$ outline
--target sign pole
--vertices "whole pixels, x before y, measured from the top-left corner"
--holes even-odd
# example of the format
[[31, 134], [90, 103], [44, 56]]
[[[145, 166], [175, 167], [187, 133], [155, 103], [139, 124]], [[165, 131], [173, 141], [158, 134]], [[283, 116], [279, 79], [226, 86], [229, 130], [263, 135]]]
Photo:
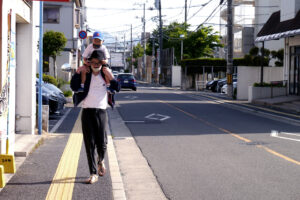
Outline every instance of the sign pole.
[[38, 134], [41, 135], [42, 133], [42, 89], [43, 65], [43, 1], [40, 1], [40, 24], [39, 26], [40, 28], [39, 52], [39, 85], [38, 90], [39, 88], [38, 97]]

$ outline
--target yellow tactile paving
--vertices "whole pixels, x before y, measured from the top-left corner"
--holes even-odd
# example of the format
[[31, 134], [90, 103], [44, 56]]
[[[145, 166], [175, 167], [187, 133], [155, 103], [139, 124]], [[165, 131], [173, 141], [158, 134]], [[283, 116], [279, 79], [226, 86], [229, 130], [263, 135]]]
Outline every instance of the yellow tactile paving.
[[77, 170], [80, 154], [82, 143], [83, 138], [81, 128], [81, 122], [80, 118], [81, 114], [80, 112], [76, 121], [71, 134], [70, 135], [66, 146], [62, 155], [55, 174], [53, 178], [52, 182], [48, 191], [46, 199], [53, 200], [57, 200], [61, 199], [65, 200], [72, 199], [74, 184], [76, 176]]

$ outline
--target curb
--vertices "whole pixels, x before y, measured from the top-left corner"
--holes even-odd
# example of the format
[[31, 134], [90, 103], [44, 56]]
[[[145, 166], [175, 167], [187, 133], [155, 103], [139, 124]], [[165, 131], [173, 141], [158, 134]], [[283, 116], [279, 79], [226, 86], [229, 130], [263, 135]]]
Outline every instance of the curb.
[[[126, 198], [124, 186], [120, 171], [120, 170], [116, 154], [112, 138], [111, 131], [111, 127], [109, 122], [107, 131], [108, 141], [108, 146], [107, 151], [108, 155], [109, 167], [111, 177], [112, 185], [113, 199], [116, 200], [126, 200]], [[109, 121], [111, 120], [110, 118]]]

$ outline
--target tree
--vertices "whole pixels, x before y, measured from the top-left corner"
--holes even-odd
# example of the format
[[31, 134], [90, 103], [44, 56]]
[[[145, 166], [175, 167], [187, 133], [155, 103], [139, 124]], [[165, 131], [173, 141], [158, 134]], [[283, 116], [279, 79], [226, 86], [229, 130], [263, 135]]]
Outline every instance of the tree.
[[[180, 60], [181, 48], [181, 40], [180, 35], [184, 35], [183, 44], [184, 49], [183, 50], [184, 54], [184, 58], [213, 57], [213, 50], [217, 47], [221, 47], [220, 39], [219, 35], [215, 32], [213, 32], [213, 28], [210, 26], [208, 27], [202, 26], [195, 32], [187, 30], [190, 26], [189, 24], [183, 23], [174, 22], [167, 26], [163, 28], [163, 49], [168, 48], [175, 48], [175, 56], [177, 60]], [[159, 27], [153, 31], [152, 35], [156, 38], [160, 38], [159, 37]], [[148, 42], [149, 50], [147, 50], [147, 54], [152, 54], [152, 41]], [[155, 49], [157, 49], [159, 45], [156, 39], [155, 45]]]
[[137, 67], [137, 61], [138, 63], [137, 58], [138, 58], [143, 56], [144, 50], [141, 44], [139, 42], [137, 45], [133, 47], [133, 58], [135, 58], [135, 62], [133, 62], [134, 66]]
[[56, 57], [58, 56], [65, 46], [67, 42], [67, 40], [63, 33], [59, 32], [56, 32], [51, 30], [44, 33], [43, 40], [43, 52], [44, 56], [51, 57], [53, 58], [54, 64], [53, 62], [53, 66], [54, 76], [56, 80], [57, 78], [57, 74]]

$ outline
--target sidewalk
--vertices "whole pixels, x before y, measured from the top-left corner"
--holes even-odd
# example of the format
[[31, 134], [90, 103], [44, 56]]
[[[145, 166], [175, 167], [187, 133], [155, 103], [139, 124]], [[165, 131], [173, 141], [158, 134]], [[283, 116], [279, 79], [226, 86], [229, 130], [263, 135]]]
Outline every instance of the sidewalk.
[[[16, 172], [26, 159], [27, 156], [36, 148], [43, 143], [44, 137], [47, 137], [44, 135], [38, 135], [20, 134], [15, 134], [15, 144], [14, 142], [15, 149], [14, 154], [15, 158]], [[10, 179], [15, 175], [6, 173], [4, 175], [5, 183], [8, 183]], [[0, 188], [0, 192], [1, 192], [3, 188]]]

